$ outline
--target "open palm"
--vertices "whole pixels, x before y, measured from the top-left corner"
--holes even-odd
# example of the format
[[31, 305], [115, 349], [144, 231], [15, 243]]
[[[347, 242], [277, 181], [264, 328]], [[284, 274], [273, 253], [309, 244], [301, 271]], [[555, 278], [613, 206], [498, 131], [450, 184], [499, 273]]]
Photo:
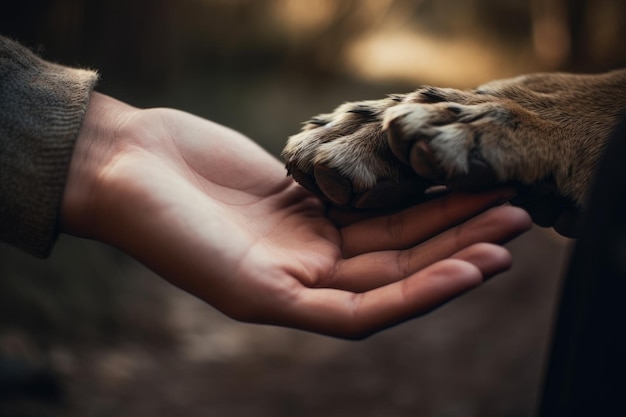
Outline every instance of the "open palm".
[[[498, 245], [518, 235], [531, 225], [526, 213], [513, 207], [493, 207], [505, 198], [506, 190], [477, 195], [451, 195], [394, 214], [356, 222], [339, 228], [328, 217], [323, 204], [288, 178], [282, 164], [246, 137], [227, 128], [183, 112], [169, 109], [136, 110], [102, 96], [93, 99], [90, 108], [104, 101], [107, 106], [122, 106], [123, 122], [105, 141], [106, 145], [89, 147], [91, 156], [80, 172], [83, 191], [69, 194], [88, 196], [80, 211], [67, 209], [64, 214], [65, 230], [107, 242], [126, 251], [172, 283], [200, 297], [229, 316], [244, 321], [282, 325], [348, 338], [359, 338], [428, 311], [511, 266], [509, 253]], [[84, 127], [83, 136], [95, 131]]]

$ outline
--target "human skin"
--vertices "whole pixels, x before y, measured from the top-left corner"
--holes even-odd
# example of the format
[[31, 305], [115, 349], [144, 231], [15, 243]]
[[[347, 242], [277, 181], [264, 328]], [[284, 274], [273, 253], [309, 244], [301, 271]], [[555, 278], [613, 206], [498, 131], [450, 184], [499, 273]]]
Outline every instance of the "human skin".
[[322, 202], [287, 177], [283, 164], [242, 134], [207, 120], [173, 109], [138, 109], [94, 91], [77, 140], [61, 208], [61, 231], [117, 246], [173, 284], [197, 296], [235, 320], [284, 326], [345, 338], [358, 339], [420, 315], [481, 284], [486, 279], [511, 267], [511, 254], [500, 245], [531, 228], [530, 218], [522, 209], [500, 205], [512, 196], [510, 190], [496, 190], [480, 194], [453, 194], [409, 208], [400, 212], [338, 225]]

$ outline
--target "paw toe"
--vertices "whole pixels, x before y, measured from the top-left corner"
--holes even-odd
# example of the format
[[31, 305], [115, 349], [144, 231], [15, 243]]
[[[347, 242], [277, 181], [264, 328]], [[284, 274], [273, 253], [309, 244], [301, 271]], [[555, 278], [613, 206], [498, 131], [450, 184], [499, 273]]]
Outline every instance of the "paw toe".
[[322, 192], [332, 202], [338, 205], [344, 206], [349, 204], [352, 198], [353, 192], [351, 182], [336, 170], [324, 165], [315, 166], [313, 174], [317, 185]]
[[426, 140], [419, 140], [414, 142], [409, 152], [409, 163], [413, 170], [420, 176], [440, 182], [445, 182], [447, 178], [446, 172], [443, 170], [441, 165], [433, 153], [431, 148]]

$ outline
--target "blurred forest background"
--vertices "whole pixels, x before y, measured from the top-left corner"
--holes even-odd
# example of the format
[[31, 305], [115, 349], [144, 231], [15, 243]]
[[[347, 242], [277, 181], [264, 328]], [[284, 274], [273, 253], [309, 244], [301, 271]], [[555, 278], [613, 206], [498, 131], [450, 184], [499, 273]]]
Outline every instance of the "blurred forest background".
[[[295, 416], [400, 416], [449, 417], [532, 416], [537, 403], [554, 310], [570, 242], [538, 228], [509, 245], [516, 263], [509, 272], [431, 314], [357, 343], [341, 341], [292, 330], [237, 323], [170, 285], [115, 249], [93, 242], [62, 236], [49, 260], [38, 260], [4, 245], [0, 245], [0, 416]], [[377, 98], [384, 94], [409, 91], [421, 84], [468, 88], [490, 80], [529, 72], [558, 70], [596, 72], [626, 65], [626, 3], [621, 0], [300, 0], [24, 0], [4, 3], [0, 15], [0, 33], [17, 39], [50, 60], [68, 65], [97, 68], [103, 76], [97, 89], [137, 106], [167, 106], [185, 110], [242, 131], [277, 156], [284, 142], [309, 116], [329, 110], [344, 101]]]

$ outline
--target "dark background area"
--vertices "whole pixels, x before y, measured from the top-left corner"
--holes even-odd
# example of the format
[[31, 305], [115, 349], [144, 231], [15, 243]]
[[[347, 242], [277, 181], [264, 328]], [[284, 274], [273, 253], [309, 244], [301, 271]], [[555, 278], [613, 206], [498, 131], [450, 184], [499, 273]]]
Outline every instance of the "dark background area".
[[[570, 244], [550, 231], [537, 228], [508, 246], [514, 254], [514, 269], [429, 315], [359, 342], [346, 342], [292, 330], [237, 323], [165, 282], [114, 248], [62, 235], [50, 259], [39, 261], [5, 245], [0, 246], [0, 358], [0, 416], [311, 416], [378, 415], [444, 417], [531, 416], [536, 408], [560, 281]], [[422, 83], [466, 88], [494, 79], [528, 72], [560, 70], [594, 72], [625, 66], [626, 3], [616, 0], [510, 0], [497, 2], [486, 0], [129, 0], [27, 0], [2, 4], [0, 32], [25, 43], [47, 59], [67, 65], [96, 68], [102, 73], [98, 90], [140, 107], [164, 106], [182, 109], [242, 131], [277, 156], [284, 142], [309, 116], [330, 110], [343, 101], [376, 98], [388, 93], [409, 91]], [[3, 375], [30, 375], [26, 382]]]

